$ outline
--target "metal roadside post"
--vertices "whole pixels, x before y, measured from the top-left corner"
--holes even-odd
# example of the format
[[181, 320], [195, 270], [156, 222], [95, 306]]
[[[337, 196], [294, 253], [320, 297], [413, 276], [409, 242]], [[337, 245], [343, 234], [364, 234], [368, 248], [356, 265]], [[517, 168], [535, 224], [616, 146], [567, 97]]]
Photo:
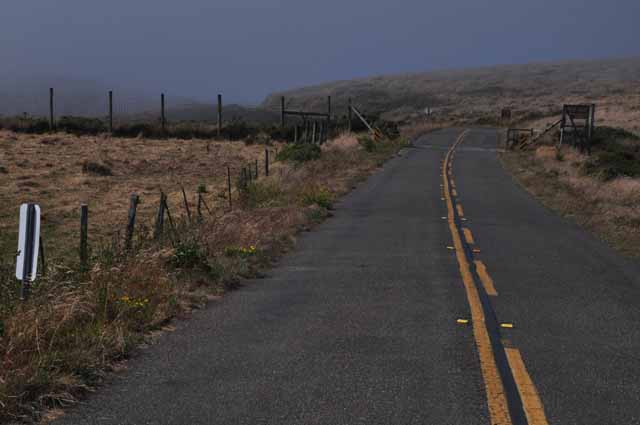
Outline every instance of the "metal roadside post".
[[20, 211], [19, 235], [16, 265], [16, 278], [21, 281], [20, 299], [24, 300], [28, 297], [30, 284], [36, 279], [38, 261], [38, 254], [40, 243], [40, 207], [34, 203], [21, 204]]

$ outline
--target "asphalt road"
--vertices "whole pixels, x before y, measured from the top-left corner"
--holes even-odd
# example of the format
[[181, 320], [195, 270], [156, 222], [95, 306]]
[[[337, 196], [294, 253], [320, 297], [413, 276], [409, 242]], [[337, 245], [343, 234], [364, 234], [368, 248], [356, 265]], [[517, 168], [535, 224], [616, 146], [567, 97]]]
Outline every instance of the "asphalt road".
[[[451, 128], [424, 136], [340, 202], [334, 216], [313, 232], [301, 235], [296, 249], [263, 279], [253, 281], [182, 323], [129, 363], [128, 370], [54, 423], [58, 424], [420, 424], [454, 425], [491, 423], [485, 367], [480, 361], [475, 327], [456, 324], [457, 319], [471, 317], [470, 302], [462, 281], [459, 260], [450, 248], [452, 235], [445, 219], [448, 209], [442, 198], [442, 160], [463, 130]], [[488, 318], [514, 323], [514, 329], [500, 329], [494, 352], [499, 368], [507, 368], [504, 387], [509, 399], [527, 404], [531, 390], [521, 398], [507, 381], [521, 375], [501, 360], [503, 345], [518, 348], [550, 424], [640, 424], [640, 293], [639, 266], [623, 260], [603, 244], [537, 203], [502, 169], [497, 158], [495, 131], [471, 130], [458, 148], [453, 164], [457, 205], [465, 212], [455, 218], [473, 233], [474, 242], [467, 253], [470, 260], [482, 260], [492, 278], [498, 295], [489, 295], [473, 272]], [[512, 411], [513, 424], [523, 423]]]
[[461, 202], [476, 243], [481, 250], [477, 256], [485, 263], [494, 281], [498, 295], [492, 300], [496, 314], [502, 321], [515, 323], [514, 329], [502, 331], [520, 350], [532, 380], [538, 389], [549, 424], [598, 424], [640, 424], [640, 268], [638, 263], [623, 259], [610, 248], [569, 221], [548, 210], [517, 185], [499, 163], [498, 157], [491, 149], [495, 147], [495, 132], [490, 130], [475, 130], [457, 150], [453, 169]]

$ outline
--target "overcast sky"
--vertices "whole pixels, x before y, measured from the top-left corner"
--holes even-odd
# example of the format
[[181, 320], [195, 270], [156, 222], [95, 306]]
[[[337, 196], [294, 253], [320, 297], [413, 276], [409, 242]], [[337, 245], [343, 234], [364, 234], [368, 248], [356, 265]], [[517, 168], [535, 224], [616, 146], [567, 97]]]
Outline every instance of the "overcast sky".
[[634, 0], [400, 0], [392, 1], [370, 0], [105, 0], [3, 0], [0, 6], [0, 63], [6, 75], [43, 74], [86, 78], [120, 86], [137, 87], [154, 92], [163, 91], [210, 101], [220, 90], [228, 100], [256, 103], [273, 91], [332, 80], [382, 74], [534, 61], [630, 56], [640, 54], [640, 0]]

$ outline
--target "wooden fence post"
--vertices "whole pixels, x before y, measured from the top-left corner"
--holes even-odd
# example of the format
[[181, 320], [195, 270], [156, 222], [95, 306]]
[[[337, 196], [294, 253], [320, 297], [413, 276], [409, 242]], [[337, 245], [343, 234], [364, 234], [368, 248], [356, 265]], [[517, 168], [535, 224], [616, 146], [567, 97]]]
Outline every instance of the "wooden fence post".
[[161, 238], [163, 233], [164, 221], [166, 205], [166, 196], [161, 190], [160, 201], [156, 219], [154, 237], [157, 240]]
[[126, 235], [125, 246], [127, 250], [130, 250], [132, 246], [132, 239], [133, 237], [135, 224], [137, 207], [139, 200], [137, 193], [132, 193], [130, 199], [130, 205], [128, 215], [128, 222], [126, 231]]
[[331, 105], [331, 97], [330, 94], [327, 98], [327, 102], [328, 112], [327, 112], [328, 114], [327, 121], [330, 121], [331, 119], [331, 114], [332, 110]]
[[283, 96], [281, 96], [281, 128], [284, 128], [285, 126], [285, 97]]
[[112, 134], [113, 132], [113, 91], [109, 91], [108, 97], [109, 117], [109, 133]]
[[298, 129], [299, 127], [297, 123], [294, 128], [294, 143], [298, 144]]
[[54, 89], [50, 87], [49, 92], [49, 128], [52, 133], [55, 130], [54, 111]]
[[231, 167], [227, 166], [227, 175], [228, 191], [228, 195], [229, 207], [231, 211], [232, 209], [232, 196], [231, 177], [230, 168]]
[[174, 234], [175, 236], [176, 230], [169, 208], [168, 206], [167, 197], [165, 194], [164, 199], [164, 208], [166, 212], [169, 223]]
[[316, 142], [316, 137], [317, 125], [317, 121], [315, 121], [313, 122], [312, 139], [312, 144], [315, 144]]
[[191, 222], [191, 215], [189, 206], [185, 190], [183, 186], [181, 187], [182, 191], [184, 204], [188, 217], [189, 222]]
[[218, 107], [217, 110], [217, 134], [218, 138], [221, 138], [222, 128], [222, 95], [218, 93], [217, 100]]
[[268, 177], [269, 175], [269, 150], [267, 149], [265, 149], [265, 176]]
[[166, 121], [165, 110], [165, 96], [163, 92], [161, 95], [161, 128], [163, 135], [165, 132]]
[[88, 264], [88, 208], [87, 204], [81, 204], [80, 232], [80, 266], [83, 271], [87, 270]]
[[44, 248], [43, 239], [41, 235], [39, 238], [39, 253], [41, 260], [41, 268], [42, 270], [41, 275], [44, 276], [46, 275], [46, 269], [45, 252]]
[[200, 221], [202, 218], [201, 206], [202, 204], [202, 196], [200, 191], [198, 191], [197, 194], [197, 216]]

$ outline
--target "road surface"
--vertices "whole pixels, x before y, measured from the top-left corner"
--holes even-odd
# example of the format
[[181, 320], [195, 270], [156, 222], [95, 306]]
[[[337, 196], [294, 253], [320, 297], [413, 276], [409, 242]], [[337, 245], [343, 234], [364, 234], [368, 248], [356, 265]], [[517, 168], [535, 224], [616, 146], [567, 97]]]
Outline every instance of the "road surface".
[[640, 424], [640, 269], [583, 231], [541, 206], [511, 179], [498, 162], [495, 130], [448, 129], [422, 137], [339, 203], [334, 216], [315, 231], [301, 235], [296, 249], [263, 279], [250, 282], [162, 337], [158, 343], [130, 362], [129, 369], [76, 408], [70, 409], [56, 424], [501, 424]]

